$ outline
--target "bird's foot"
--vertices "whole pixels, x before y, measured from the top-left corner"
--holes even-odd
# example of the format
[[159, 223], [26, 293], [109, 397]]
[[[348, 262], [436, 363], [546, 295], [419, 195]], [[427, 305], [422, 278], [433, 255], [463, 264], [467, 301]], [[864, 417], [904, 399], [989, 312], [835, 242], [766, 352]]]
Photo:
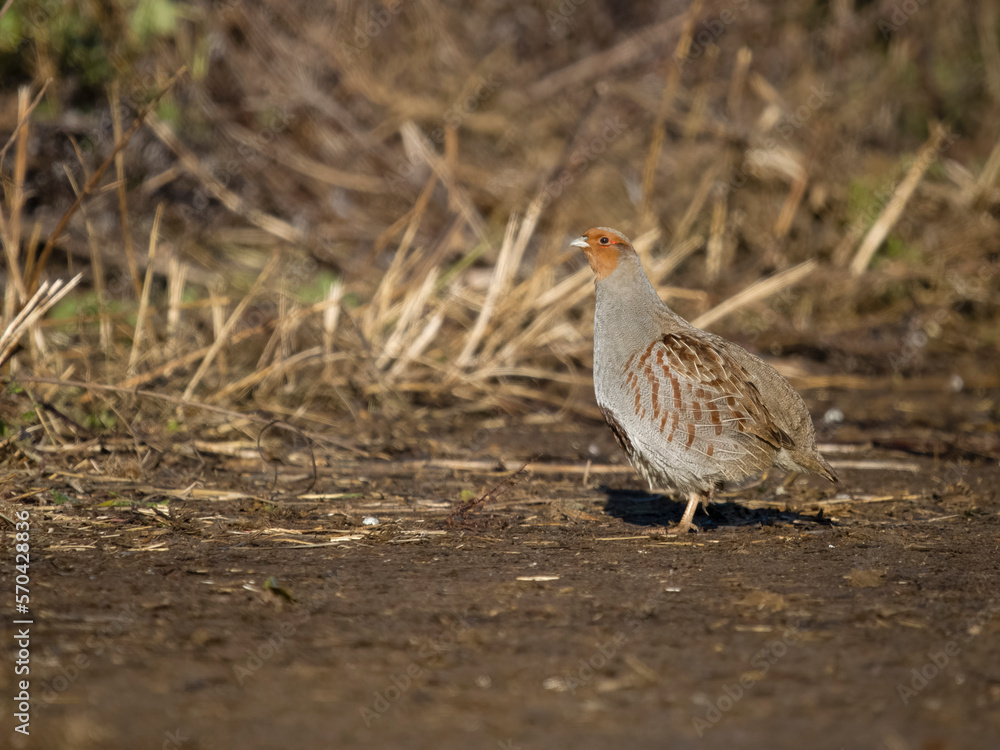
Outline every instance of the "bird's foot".
[[688, 496], [688, 502], [681, 520], [677, 525], [670, 529], [669, 533], [673, 535], [685, 534], [690, 531], [699, 532], [701, 531], [693, 522], [694, 514], [699, 504], [706, 502], [706, 496], [698, 491], [691, 491]]
[[666, 532], [671, 535], [679, 535], [691, 532], [700, 533], [701, 529], [691, 521], [683, 520], [671, 528]]

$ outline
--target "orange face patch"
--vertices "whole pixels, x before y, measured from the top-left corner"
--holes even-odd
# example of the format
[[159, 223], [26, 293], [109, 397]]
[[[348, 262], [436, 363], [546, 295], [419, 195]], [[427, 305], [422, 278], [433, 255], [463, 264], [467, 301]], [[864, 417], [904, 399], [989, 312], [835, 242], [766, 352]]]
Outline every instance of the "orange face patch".
[[618, 264], [620, 251], [617, 245], [602, 246], [591, 244], [584, 252], [595, 275], [598, 281], [602, 280], [615, 270]]
[[572, 244], [583, 250], [598, 281], [604, 279], [616, 269], [622, 253], [631, 250], [629, 242], [624, 236], [614, 230], [600, 227], [590, 229], [577, 241]]

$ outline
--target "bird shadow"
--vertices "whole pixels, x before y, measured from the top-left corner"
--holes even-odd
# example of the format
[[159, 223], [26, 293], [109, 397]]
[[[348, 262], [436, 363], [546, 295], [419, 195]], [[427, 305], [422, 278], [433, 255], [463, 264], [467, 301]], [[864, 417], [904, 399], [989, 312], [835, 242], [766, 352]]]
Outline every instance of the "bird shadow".
[[[681, 519], [686, 506], [686, 498], [674, 500], [672, 496], [631, 489], [617, 489], [601, 486], [600, 490], [606, 495], [605, 512], [629, 524], [646, 527], [667, 527], [677, 524]], [[707, 516], [703, 508], [698, 509], [693, 519], [696, 526], [702, 529], [756, 525], [769, 526], [778, 523], [812, 527], [833, 525], [831, 520], [823, 516], [822, 510], [817, 514], [806, 514], [795, 511], [772, 508], [751, 508], [734, 501], [723, 499], [709, 505]]]

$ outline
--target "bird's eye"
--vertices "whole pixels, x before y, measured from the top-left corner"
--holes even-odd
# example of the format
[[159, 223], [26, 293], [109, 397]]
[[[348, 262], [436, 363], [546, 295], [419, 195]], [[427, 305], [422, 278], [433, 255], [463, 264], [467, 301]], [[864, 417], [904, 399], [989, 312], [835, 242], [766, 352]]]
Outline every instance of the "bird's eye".
[[600, 239], [600, 244], [604, 245], [608, 245], [610, 241], [608, 237], [605, 236]]

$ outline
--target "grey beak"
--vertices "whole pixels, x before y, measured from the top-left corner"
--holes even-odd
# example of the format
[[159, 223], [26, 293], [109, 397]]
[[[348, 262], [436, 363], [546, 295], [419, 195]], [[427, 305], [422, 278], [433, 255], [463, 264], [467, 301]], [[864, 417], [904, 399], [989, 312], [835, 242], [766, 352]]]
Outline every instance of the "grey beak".
[[585, 249], [589, 247], [587, 239], [584, 235], [570, 243], [570, 246]]

